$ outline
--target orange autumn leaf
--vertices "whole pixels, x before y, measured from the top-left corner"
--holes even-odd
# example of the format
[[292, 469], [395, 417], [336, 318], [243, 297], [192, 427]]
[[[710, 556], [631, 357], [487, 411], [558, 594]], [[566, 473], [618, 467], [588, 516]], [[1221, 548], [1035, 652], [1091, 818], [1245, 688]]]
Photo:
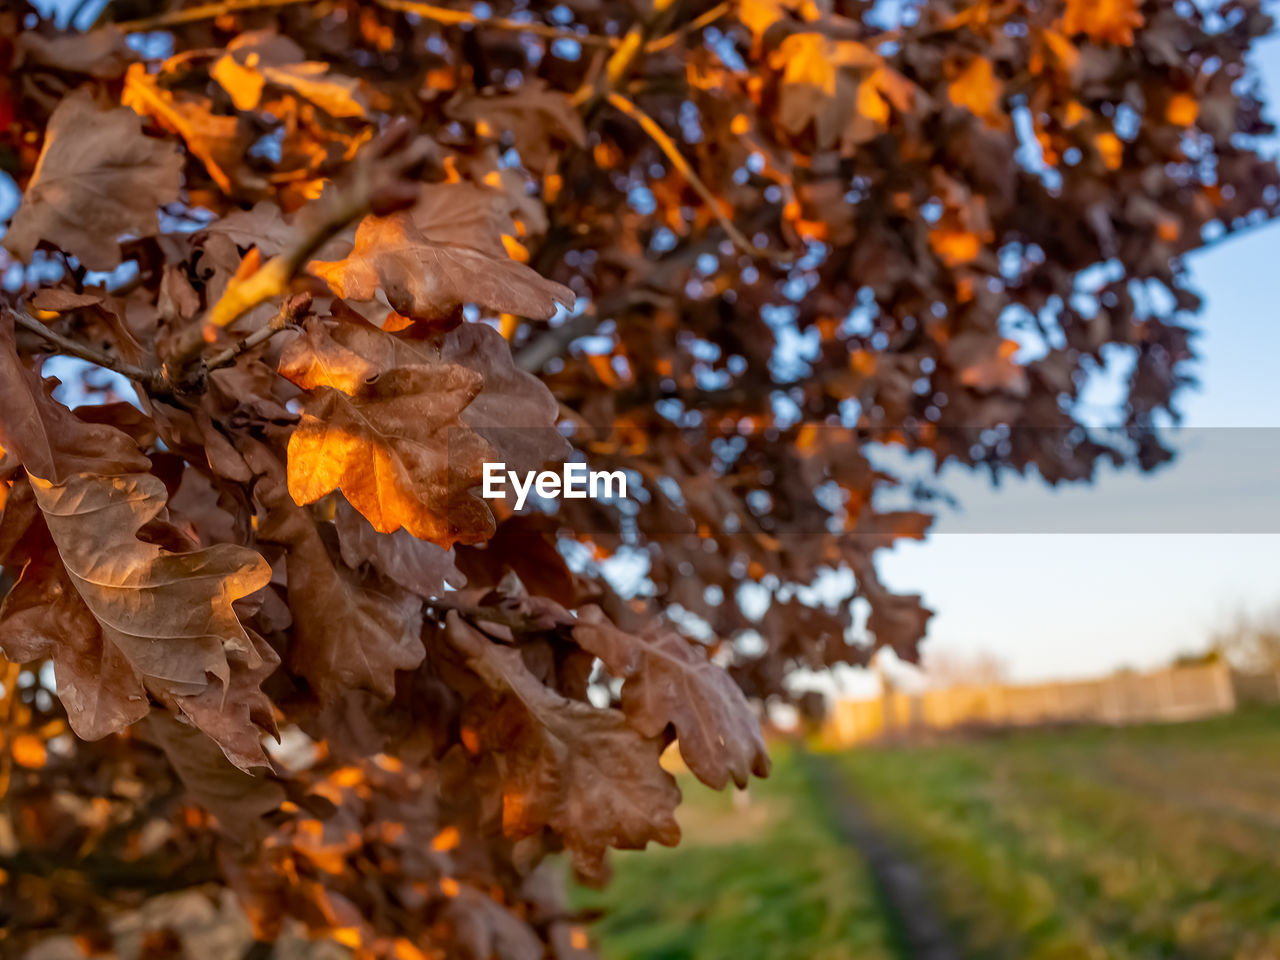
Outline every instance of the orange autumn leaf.
[[47, 754], [45, 744], [36, 736], [29, 734], [21, 734], [14, 738], [11, 749], [11, 754], [15, 763], [25, 768], [36, 769], [43, 767], [47, 761]]
[[1166, 118], [1170, 123], [1180, 126], [1190, 126], [1196, 122], [1199, 112], [1199, 105], [1197, 100], [1191, 95], [1184, 93], [1179, 93], [1171, 97], [1166, 108]]
[[930, 231], [929, 238], [931, 246], [947, 266], [952, 267], [967, 263], [975, 259], [982, 250], [982, 240], [976, 233], [961, 229], [941, 228]]
[[952, 103], [967, 109], [975, 115], [989, 122], [999, 119], [1003, 83], [995, 76], [991, 61], [981, 56], [970, 61], [963, 71], [948, 87], [948, 95]]
[[1144, 25], [1144, 18], [1139, 9], [1139, 0], [1067, 0], [1067, 8], [1062, 21], [1062, 31], [1069, 36], [1083, 33], [1096, 42], [1129, 46], [1133, 44], [1133, 30]]
[[1124, 149], [1123, 143], [1115, 133], [1109, 131], [1105, 131], [1096, 135], [1095, 140], [1095, 145], [1106, 167], [1111, 170], [1118, 170], [1123, 163]]

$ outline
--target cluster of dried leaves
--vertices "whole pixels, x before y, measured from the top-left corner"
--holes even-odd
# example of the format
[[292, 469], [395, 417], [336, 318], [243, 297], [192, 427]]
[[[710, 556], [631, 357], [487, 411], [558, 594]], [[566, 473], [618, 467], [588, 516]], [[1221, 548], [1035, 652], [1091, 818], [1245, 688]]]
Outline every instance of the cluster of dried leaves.
[[[930, 2], [887, 30], [874, 3], [774, 0], [441, 7], [404, 0], [245, 0], [153, 13], [113, 3], [89, 32], [58, 28], [20, 1], [0, 9], [0, 124], [5, 168], [25, 191], [2, 240], [10, 263], [0, 330], [0, 563], [4, 571], [0, 952], [112, 950], [120, 919], [165, 891], [231, 887], [253, 923], [259, 957], [286, 927], [372, 957], [587, 957], [587, 934], [562, 908], [545, 856], [564, 849], [582, 877], [604, 879], [607, 848], [676, 842], [677, 787], [658, 759], [674, 740], [696, 777], [718, 789], [769, 769], [752, 701], [786, 697], [793, 671], [862, 662], [880, 645], [912, 657], [929, 612], [876, 579], [874, 551], [927, 530], [927, 513], [877, 511], [876, 494], [897, 482], [866, 456], [872, 441], [998, 471], [1035, 469], [1050, 481], [1088, 478], [1103, 459], [1152, 466], [1168, 456], [1149, 427], [1185, 381], [1194, 309], [1180, 255], [1276, 211], [1277, 171], [1254, 152], [1265, 124], [1242, 58], [1270, 23], [1253, 0], [1214, 7], [1133, 0]], [[572, 457], [631, 477], [629, 501], [571, 501], [521, 515], [476, 496], [484, 461], [526, 470]], [[1134, 443], [1104, 443], [1078, 425], [1085, 376], [1118, 348], [1133, 358], [1123, 410]], [[58, 354], [112, 370], [131, 381], [129, 403], [94, 373], [69, 386], [99, 402], [70, 409], [41, 362]], [[157, 927], [136, 948], [150, 958], [186, 955], [180, 932]], [[800, 589], [843, 569], [849, 595], [802, 603]], [[644, 572], [627, 583], [613, 557]]]

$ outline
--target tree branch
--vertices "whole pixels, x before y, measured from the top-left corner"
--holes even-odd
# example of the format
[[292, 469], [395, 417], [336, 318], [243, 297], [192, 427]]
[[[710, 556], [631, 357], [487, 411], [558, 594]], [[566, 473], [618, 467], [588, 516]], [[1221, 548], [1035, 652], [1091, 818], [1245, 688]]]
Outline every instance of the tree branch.
[[608, 103], [637, 122], [685, 178], [707, 205], [735, 246], [743, 252], [755, 257], [776, 262], [787, 262], [792, 258], [789, 254], [756, 247], [732, 222], [723, 212], [719, 200], [701, 179], [688, 161], [683, 156], [674, 141], [655, 120], [629, 99], [616, 92], [609, 92], [606, 98]]
[[120, 22], [114, 25], [124, 33], [143, 33], [203, 20], [213, 19], [225, 14], [264, 9], [314, 2], [314, 0], [221, 0], [221, 2], [204, 4], [199, 6], [169, 11], [149, 17]]
[[[511, 32], [527, 33], [549, 39], [572, 40], [585, 46], [618, 47], [622, 42], [619, 38], [587, 34], [536, 22], [527, 22], [501, 17], [481, 18], [472, 13], [412, 0], [372, 0], [376, 5], [390, 11], [414, 14], [424, 19], [448, 26], [467, 25]], [[268, 9], [315, 2], [315, 0], [224, 0], [218, 2], [168, 12], [145, 18], [119, 22], [116, 27], [126, 33], [147, 32], [218, 17], [226, 14]]]
[[649, 42], [645, 47], [645, 53], [654, 53], [667, 49], [687, 35], [698, 31], [708, 26], [729, 12], [733, 7], [733, 3], [726, 0], [708, 10], [698, 17], [665, 35]]
[[226, 328], [249, 311], [271, 299], [286, 294], [293, 279], [322, 246], [351, 223], [371, 212], [385, 215], [413, 204], [421, 185], [409, 175], [429, 158], [430, 143], [411, 136], [408, 125], [401, 123], [389, 129], [360, 151], [344, 184], [325, 195], [305, 210], [299, 241], [244, 278], [232, 277], [222, 296], [202, 318], [183, 331], [165, 365], [166, 382], [173, 387], [185, 382], [187, 369], [204, 348], [208, 327]]
[[267, 325], [252, 333], [239, 342], [210, 358], [205, 365], [206, 372], [232, 365], [240, 356], [291, 326], [296, 324], [310, 312], [312, 298], [309, 293], [303, 292], [286, 300]]
[[545, 38], [571, 40], [586, 46], [618, 47], [622, 42], [619, 38], [588, 34], [580, 34], [571, 30], [540, 23], [520, 21], [501, 17], [480, 18], [474, 14], [412, 0], [372, 0], [379, 6], [385, 9], [405, 13], [412, 13], [429, 20], [445, 25], [468, 25], [506, 31], [528, 33]]
[[600, 102], [611, 92], [620, 87], [628, 72], [645, 49], [648, 42], [674, 12], [678, 0], [654, 0], [653, 9], [648, 16], [635, 22], [609, 58], [604, 68], [594, 80], [584, 84], [572, 97], [572, 101], [586, 117], [593, 113]]
[[156, 383], [158, 375], [156, 371], [148, 370], [94, 349], [86, 345], [56, 333], [22, 310], [9, 309], [17, 325], [40, 337], [63, 354], [75, 357], [112, 371], [150, 388]]

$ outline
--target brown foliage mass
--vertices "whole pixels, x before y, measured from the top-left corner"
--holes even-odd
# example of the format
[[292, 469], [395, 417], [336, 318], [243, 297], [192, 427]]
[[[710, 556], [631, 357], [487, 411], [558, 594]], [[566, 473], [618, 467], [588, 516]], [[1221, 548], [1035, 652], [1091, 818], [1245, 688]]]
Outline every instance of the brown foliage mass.
[[[1243, 58], [1271, 23], [1253, 0], [1208, 7], [1151, 0], [946, 1], [909, 8], [898, 25], [864, 2], [497, 3], [487, 12], [401, 0], [109, 5], [91, 31], [57, 27], [20, 2], [0, 10], [0, 163], [24, 193], [5, 235], [0, 321], [0, 793], [0, 954], [19, 957], [59, 936], [103, 954], [156, 897], [178, 890], [234, 891], [264, 956], [281, 935], [330, 940], [365, 958], [586, 958], [589, 936], [563, 907], [545, 857], [564, 850], [582, 877], [604, 881], [608, 849], [677, 842], [678, 787], [658, 759], [673, 742], [695, 776], [717, 789], [769, 771], [757, 710], [789, 695], [790, 673], [864, 662], [880, 646], [912, 658], [930, 616], [919, 597], [896, 595], [877, 579], [874, 552], [927, 531], [928, 513], [877, 509], [899, 478], [870, 458], [875, 443], [991, 471], [1034, 471], [1050, 482], [1088, 480], [1104, 461], [1154, 467], [1169, 456], [1152, 427], [1187, 381], [1197, 297], [1188, 286], [1182, 255], [1276, 212], [1277, 170], [1254, 151], [1266, 124]], [[524, 471], [571, 459], [630, 477], [630, 497], [513, 507], [477, 491], [486, 460]], [[1117, 350], [1132, 359], [1119, 431], [1102, 435], [1078, 423], [1084, 379]], [[146, 957], [184, 956], [180, 930], [147, 939]], [[825, 604], [801, 602], [802, 589], [825, 577]]]

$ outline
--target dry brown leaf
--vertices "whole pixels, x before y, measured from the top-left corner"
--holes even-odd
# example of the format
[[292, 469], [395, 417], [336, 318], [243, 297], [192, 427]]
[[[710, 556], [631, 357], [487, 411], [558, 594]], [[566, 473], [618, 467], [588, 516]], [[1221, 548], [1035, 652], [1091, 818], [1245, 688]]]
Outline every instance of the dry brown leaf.
[[505, 131], [510, 131], [521, 145], [522, 158], [529, 169], [543, 170], [554, 153], [554, 144], [561, 143], [581, 148], [586, 145], [586, 133], [580, 113], [568, 96], [558, 91], [548, 89], [539, 81], [530, 81], [510, 93], [460, 94], [448, 103], [446, 111], [451, 118], [476, 124], [481, 135], [495, 137]]
[[27, 559], [20, 576], [0, 606], [0, 647], [11, 661], [24, 663], [48, 657], [52, 659], [58, 692], [73, 731], [84, 740], [94, 740], [120, 732], [149, 713], [148, 695], [136, 671], [116, 646], [103, 641], [101, 627], [76, 592], [45, 530], [46, 549]]
[[1082, 33], [1094, 41], [1128, 46], [1133, 44], [1133, 30], [1144, 25], [1144, 18], [1139, 9], [1139, 0], [1067, 0], [1066, 11], [1062, 20], [1062, 31], [1069, 36]]
[[316, 363], [295, 380], [288, 365], [281, 371], [300, 386], [322, 383], [310, 370], [320, 370], [332, 385], [316, 385], [302, 404], [302, 419], [288, 443], [288, 488], [296, 503], [308, 504], [335, 490], [341, 490], [349, 502], [381, 533], [393, 533], [403, 526], [414, 536], [448, 549], [455, 541], [474, 542], [492, 534], [493, 519], [487, 506], [468, 491], [479, 483], [483, 461], [493, 458], [490, 446], [458, 418], [482, 388], [481, 376], [463, 367], [444, 364], [404, 367], [367, 374], [364, 366], [348, 367]]
[[140, 59], [138, 53], [129, 47], [126, 36], [114, 26], [109, 25], [84, 33], [59, 34], [50, 36], [32, 32], [20, 33], [15, 44], [15, 69], [32, 64], [70, 73], [87, 75], [101, 80], [116, 79], [123, 75], [128, 65]]
[[719, 790], [732, 778], [739, 787], [745, 787], [751, 774], [767, 776], [770, 766], [758, 721], [740, 689], [726, 671], [708, 659], [705, 649], [672, 631], [655, 626], [639, 636], [617, 628], [596, 606], [585, 607], [573, 632], [575, 642], [602, 660], [613, 675], [624, 681], [621, 694], [622, 708], [629, 721], [646, 737], [658, 737], [669, 723], [674, 726], [682, 755], [690, 770], [703, 782]]
[[[163, 482], [148, 472], [150, 464], [127, 434], [105, 423], [86, 423], [50, 397], [48, 385], [19, 362], [10, 329], [0, 327], [0, 443], [16, 452], [25, 466], [35, 498], [70, 583], [101, 629], [101, 659], [114, 663], [109, 647], [119, 651], [139, 677], [164, 698], [198, 697], [210, 687], [209, 674], [219, 679], [219, 699], [230, 695], [233, 666], [254, 671], [263, 665], [261, 656], [236, 616], [231, 603], [265, 586], [271, 574], [263, 558], [245, 548], [222, 543], [202, 550], [175, 552], [138, 537], [143, 528], [170, 536], [163, 523], [168, 495]], [[95, 643], [78, 620], [74, 635], [86, 650]], [[232, 746], [227, 756], [242, 761]], [[210, 732], [224, 740], [225, 730]]]
[[198, 730], [168, 714], [153, 712], [145, 725], [149, 736], [165, 753], [182, 783], [195, 801], [215, 816], [225, 832], [247, 843], [258, 840], [265, 831], [262, 816], [277, 809], [286, 798], [282, 786], [265, 775], [251, 775], [231, 765]]
[[84, 266], [96, 270], [111, 270], [120, 264], [121, 253], [117, 238], [125, 233], [146, 237], [158, 232], [157, 208], [178, 198], [181, 182], [182, 159], [175, 145], [143, 136], [139, 115], [126, 108], [99, 111], [88, 91], [80, 89], [63, 100], [52, 114], [36, 169], [2, 243], [19, 260], [28, 261], [41, 239], [53, 243], [79, 259]]
[[309, 514], [291, 502], [281, 488], [265, 490], [263, 499], [270, 512], [260, 531], [262, 538], [287, 545], [286, 563], [290, 606], [294, 621], [294, 640], [286, 656], [291, 670], [306, 678], [324, 699], [338, 699], [350, 688], [370, 690], [389, 700], [395, 693], [395, 671], [412, 669], [422, 662], [424, 651], [420, 638], [421, 598], [395, 591], [381, 592], [361, 583], [355, 575], [335, 564]]
[[510, 213], [511, 200], [505, 193], [469, 182], [428, 184], [422, 187], [417, 203], [408, 211], [410, 218], [428, 240], [438, 243], [448, 243], [471, 247], [500, 259], [508, 257], [501, 237], [517, 232]]
[[587, 877], [602, 877], [607, 848], [641, 849], [651, 841], [673, 846], [681, 835], [673, 814], [681, 796], [673, 778], [660, 766], [661, 740], [640, 735], [618, 711], [567, 699], [542, 684], [526, 667], [518, 650], [495, 643], [450, 612], [445, 626], [448, 638], [488, 686], [506, 696], [502, 710], [511, 712], [510, 724], [495, 723], [500, 739], [491, 746], [502, 759], [504, 786], [503, 822], [505, 833], [514, 838], [530, 836], [547, 826], [562, 836], [576, 868]]
[[354, 249], [346, 259], [337, 262], [311, 261], [307, 270], [326, 281], [338, 296], [359, 301], [372, 301], [381, 289], [389, 305], [403, 316], [429, 323], [442, 323], [453, 319], [465, 304], [474, 303], [483, 309], [540, 319], [551, 318], [559, 304], [572, 307], [575, 297], [568, 288], [543, 278], [529, 268], [506, 257], [464, 245], [433, 242], [414, 223], [409, 212], [385, 217], [367, 216], [356, 232]]
[[542, 944], [526, 922], [483, 892], [472, 887], [460, 885], [456, 895], [447, 904], [444, 915], [453, 928], [453, 932], [462, 960], [540, 960], [544, 955]]
[[292, 40], [270, 31], [248, 31], [231, 40], [226, 52], [211, 68], [210, 74], [228, 93], [237, 109], [245, 111], [258, 109], [264, 88], [269, 84], [290, 90], [337, 118], [366, 116], [367, 104], [356, 79], [329, 72], [329, 66], [323, 62], [305, 60], [304, 51]]
[[340, 500], [335, 509], [334, 522], [343, 561], [354, 570], [367, 562], [390, 580], [407, 590], [428, 597], [438, 596], [444, 592], [446, 582], [457, 589], [464, 586], [467, 579], [456, 569], [453, 551], [416, 538], [403, 528], [393, 534], [378, 533], [346, 500]]
[[562, 462], [568, 455], [571, 446], [555, 427], [559, 417], [559, 402], [542, 381], [516, 366], [508, 342], [493, 328], [481, 323], [465, 323], [439, 338], [441, 360], [475, 371], [483, 377], [483, 389], [462, 412], [460, 419], [490, 444], [510, 470], [538, 471], [548, 462]]

